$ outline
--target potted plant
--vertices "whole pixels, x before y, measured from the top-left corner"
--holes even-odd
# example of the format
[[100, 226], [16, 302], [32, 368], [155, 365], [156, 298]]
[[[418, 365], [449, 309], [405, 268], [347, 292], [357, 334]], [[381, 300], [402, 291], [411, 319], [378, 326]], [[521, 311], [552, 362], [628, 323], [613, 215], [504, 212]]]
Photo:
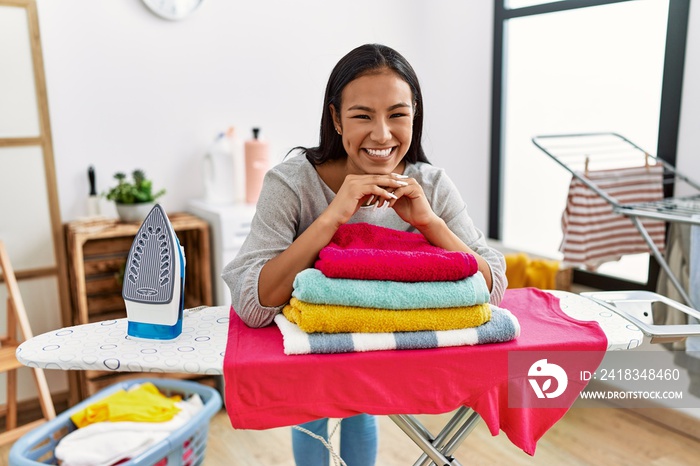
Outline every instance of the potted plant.
[[152, 208], [155, 204], [156, 199], [165, 194], [165, 188], [154, 193], [152, 187], [152, 181], [147, 179], [143, 170], [137, 169], [132, 172], [132, 180], [128, 180], [126, 175], [121, 172], [117, 172], [114, 176], [118, 184], [110, 189], [105, 195], [106, 198], [115, 202], [118, 214], [121, 220], [130, 222], [137, 221], [143, 221]]

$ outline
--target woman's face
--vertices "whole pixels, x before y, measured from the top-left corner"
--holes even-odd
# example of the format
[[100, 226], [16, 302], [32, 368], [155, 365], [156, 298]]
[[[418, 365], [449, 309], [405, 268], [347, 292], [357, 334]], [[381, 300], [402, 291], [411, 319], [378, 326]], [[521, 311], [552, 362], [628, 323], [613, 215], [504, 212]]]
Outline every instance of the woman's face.
[[361, 76], [346, 85], [342, 92], [342, 102], [340, 112], [331, 105], [331, 110], [336, 130], [340, 130], [344, 148], [348, 155], [347, 164], [348, 173], [359, 174], [387, 174], [395, 171], [399, 173], [403, 171], [402, 161], [408, 150], [412, 139], [413, 120], [414, 116], [413, 96], [409, 85], [396, 73], [387, 68], [374, 73]]

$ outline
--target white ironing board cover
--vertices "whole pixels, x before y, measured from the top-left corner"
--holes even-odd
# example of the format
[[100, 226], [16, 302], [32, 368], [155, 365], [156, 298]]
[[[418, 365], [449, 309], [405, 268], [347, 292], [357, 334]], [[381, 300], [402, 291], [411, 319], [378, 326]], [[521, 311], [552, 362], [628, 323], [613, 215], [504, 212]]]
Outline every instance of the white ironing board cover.
[[[127, 336], [127, 322], [125, 318], [70, 327], [44, 333], [22, 343], [16, 351], [17, 359], [26, 366], [47, 369], [70, 370], [100, 370], [120, 372], [154, 372], [208, 374], [223, 374], [223, 362], [228, 334], [229, 308], [225, 306], [188, 309], [184, 311], [182, 334], [175, 339], [166, 341], [135, 339]], [[559, 298], [562, 311], [578, 320], [597, 321], [608, 339], [607, 351], [632, 349], [643, 343], [643, 333], [635, 326], [623, 318], [585, 297], [564, 291], [552, 290], [552, 294]]]
[[560, 299], [560, 307], [564, 313], [579, 320], [588, 321], [597, 321], [608, 340], [607, 351], [629, 350], [640, 346], [643, 342], [644, 334], [638, 327], [614, 312], [581, 295], [559, 290], [546, 290]]
[[128, 336], [126, 318], [79, 325], [45, 333], [24, 342], [17, 348], [16, 357], [23, 365], [47, 369], [74, 370], [99, 370], [121, 372], [154, 372], [208, 374], [222, 374], [229, 320], [229, 306], [190, 308], [184, 311], [182, 334], [172, 340], [154, 340], [136, 339]]

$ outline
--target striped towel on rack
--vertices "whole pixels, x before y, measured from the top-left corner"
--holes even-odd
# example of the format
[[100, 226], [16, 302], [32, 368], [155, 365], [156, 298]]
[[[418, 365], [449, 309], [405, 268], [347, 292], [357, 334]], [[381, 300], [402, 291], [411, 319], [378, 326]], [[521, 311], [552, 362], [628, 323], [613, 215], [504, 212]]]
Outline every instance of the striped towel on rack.
[[[630, 219], [620, 214], [613, 213], [612, 205], [588, 187], [578, 178], [574, 177], [570, 184], [566, 208], [562, 217], [563, 238], [560, 249], [564, 256], [564, 262], [593, 269], [605, 262], [619, 260], [623, 255], [649, 252], [649, 247]], [[660, 164], [646, 167], [637, 167], [606, 170], [591, 171], [586, 174], [586, 178], [619, 203], [623, 205], [635, 203], [660, 201], [663, 197], [663, 168]], [[657, 247], [663, 253], [665, 244], [665, 223], [657, 220], [642, 219], [642, 223]]]

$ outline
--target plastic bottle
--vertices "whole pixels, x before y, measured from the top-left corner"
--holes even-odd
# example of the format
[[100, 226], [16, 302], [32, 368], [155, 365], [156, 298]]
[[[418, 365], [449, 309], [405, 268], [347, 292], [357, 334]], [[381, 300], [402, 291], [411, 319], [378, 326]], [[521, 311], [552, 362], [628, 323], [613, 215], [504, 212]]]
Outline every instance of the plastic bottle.
[[204, 157], [203, 166], [203, 179], [205, 191], [205, 201], [211, 203], [219, 204], [234, 203], [234, 168], [232, 150], [228, 138], [224, 132], [218, 134], [213, 143]]
[[234, 126], [230, 126], [226, 133], [228, 137], [233, 159], [233, 180], [234, 202], [237, 204], [241, 204], [245, 202], [246, 196], [246, 190], [245, 186], [246, 182], [246, 171], [245, 164], [244, 145], [243, 141], [239, 138]]
[[246, 189], [246, 203], [251, 204], [256, 204], [260, 193], [264, 176], [269, 167], [269, 148], [268, 143], [259, 138], [259, 128], [253, 128], [253, 139], [249, 140], [245, 142]]

